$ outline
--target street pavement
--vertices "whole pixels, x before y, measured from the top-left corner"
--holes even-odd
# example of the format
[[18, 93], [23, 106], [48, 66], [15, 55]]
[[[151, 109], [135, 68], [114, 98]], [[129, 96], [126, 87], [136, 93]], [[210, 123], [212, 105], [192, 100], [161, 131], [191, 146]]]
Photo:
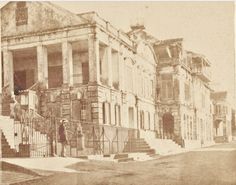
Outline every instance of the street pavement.
[[185, 153], [161, 157], [154, 160], [139, 162], [117, 163], [105, 161], [99, 161], [81, 162], [71, 165], [69, 168], [78, 172], [57, 172], [51, 175], [23, 182], [24, 183], [16, 183], [19, 185], [91, 185], [165, 185], [236, 185], [236, 142], [232, 142], [232, 143], [213, 146], [214, 147], [203, 148]]

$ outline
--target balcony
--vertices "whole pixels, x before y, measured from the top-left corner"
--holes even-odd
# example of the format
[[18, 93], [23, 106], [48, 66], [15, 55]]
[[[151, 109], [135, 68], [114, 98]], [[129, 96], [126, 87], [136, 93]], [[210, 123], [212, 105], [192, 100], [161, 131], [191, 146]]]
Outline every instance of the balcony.
[[220, 113], [216, 113], [218, 114], [214, 114], [214, 120], [224, 121], [226, 117], [226, 114]]
[[22, 91], [18, 96], [17, 94], [16, 98], [22, 107], [26, 110], [32, 110], [37, 112], [37, 110], [38, 98], [35, 91], [29, 90], [24, 90], [26, 91]]
[[210, 82], [211, 80], [211, 74], [209, 70], [208, 71], [207, 67], [194, 67], [192, 70], [193, 74], [199, 77], [202, 81], [206, 82]]

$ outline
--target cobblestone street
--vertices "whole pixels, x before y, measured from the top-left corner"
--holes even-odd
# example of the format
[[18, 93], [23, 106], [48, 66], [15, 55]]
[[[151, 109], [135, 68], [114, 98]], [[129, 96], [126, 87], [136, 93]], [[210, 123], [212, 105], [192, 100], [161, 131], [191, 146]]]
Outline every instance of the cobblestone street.
[[184, 185], [188, 184], [195, 185], [232, 185], [236, 184], [236, 165], [235, 161], [236, 157], [236, 142], [228, 144], [224, 144], [176, 155], [168, 156], [149, 161], [143, 162], [116, 163], [106, 162], [100, 162], [94, 161], [87, 163], [79, 163], [69, 167], [79, 171], [78, 173], [57, 173], [53, 175], [25, 183], [17, 183], [23, 185], [28, 184], [43, 185], [48, 184], [67, 185], [80, 185], [84, 184], [89, 185], [124, 185], [122, 184], [131, 185], [147, 184], [150, 185]]

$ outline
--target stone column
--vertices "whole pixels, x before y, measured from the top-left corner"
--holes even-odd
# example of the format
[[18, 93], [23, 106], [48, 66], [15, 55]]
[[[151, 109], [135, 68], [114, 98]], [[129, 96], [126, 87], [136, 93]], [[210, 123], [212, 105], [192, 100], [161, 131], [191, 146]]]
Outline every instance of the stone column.
[[73, 62], [72, 51], [72, 47], [71, 43], [69, 43], [66, 39], [64, 42], [63, 40], [62, 47], [62, 52], [63, 74], [63, 84], [68, 84], [70, 86], [74, 85], [73, 84]]
[[89, 35], [88, 42], [88, 47], [89, 65], [89, 82], [91, 83], [95, 83], [96, 81], [99, 85], [100, 83], [100, 64], [99, 59], [100, 61], [99, 52], [99, 40], [93, 35]]
[[9, 86], [10, 93], [11, 92], [15, 91], [14, 90], [14, 75], [13, 70], [14, 72], [13, 67], [13, 55], [12, 51], [6, 50], [4, 51], [3, 52], [3, 62], [4, 78], [4, 86], [10, 85]]
[[39, 82], [43, 82], [47, 89], [48, 85], [48, 65], [47, 48], [41, 44], [37, 46], [37, 79]]
[[111, 51], [112, 53], [111, 47], [109, 42], [109, 46], [107, 48], [107, 68], [108, 72], [107, 70], [108, 78], [108, 84], [111, 88], [113, 85], [112, 70], [112, 55]]

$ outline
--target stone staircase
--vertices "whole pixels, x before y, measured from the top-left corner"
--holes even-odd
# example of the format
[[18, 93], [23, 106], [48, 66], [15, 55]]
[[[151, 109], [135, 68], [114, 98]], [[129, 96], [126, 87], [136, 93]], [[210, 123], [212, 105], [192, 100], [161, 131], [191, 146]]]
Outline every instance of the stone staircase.
[[[35, 129], [28, 126], [24, 126], [24, 128], [21, 123], [16, 123], [14, 124], [15, 134], [15, 138], [16, 150], [19, 151], [19, 157], [43, 157], [50, 156], [50, 147], [47, 134], [41, 132]], [[27, 133], [27, 140], [25, 140], [24, 134], [23, 132]]]
[[118, 162], [125, 162], [134, 161], [134, 158], [128, 156], [130, 155], [126, 153], [119, 153], [121, 154], [116, 154], [114, 155], [114, 159]]
[[154, 138], [150, 139], [146, 139], [147, 143], [153, 148], [154, 148], [157, 154], [164, 155], [174, 153], [178, 153], [183, 151], [183, 147], [182, 149], [181, 146], [172, 140], [170, 139], [161, 139]]
[[2, 152], [2, 156], [3, 158], [10, 157], [8, 158], [13, 157], [14, 157], [18, 156], [18, 152], [13, 148], [12, 149], [8, 142], [3, 132], [1, 134], [1, 142]]
[[155, 149], [152, 149], [149, 145], [145, 140], [146, 139], [140, 138], [133, 139], [135, 138], [131, 139], [129, 139], [124, 148], [123, 152], [128, 153], [145, 153], [149, 155], [150, 156], [152, 156], [156, 154]]
[[50, 147], [47, 134], [41, 132], [27, 125], [27, 126], [15, 121], [7, 116], [0, 116], [0, 128], [2, 132], [1, 133], [1, 142], [2, 146], [1, 149], [2, 157], [44, 157], [49, 156], [50, 152]]

